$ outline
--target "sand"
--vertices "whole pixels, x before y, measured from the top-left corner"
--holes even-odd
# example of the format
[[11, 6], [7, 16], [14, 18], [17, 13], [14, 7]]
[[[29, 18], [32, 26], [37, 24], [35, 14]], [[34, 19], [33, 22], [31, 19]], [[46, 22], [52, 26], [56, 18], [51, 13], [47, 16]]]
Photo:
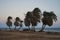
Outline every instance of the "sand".
[[33, 32], [21, 31], [23, 32], [17, 31], [0, 31], [0, 40], [60, 40], [60, 33], [56, 32]]

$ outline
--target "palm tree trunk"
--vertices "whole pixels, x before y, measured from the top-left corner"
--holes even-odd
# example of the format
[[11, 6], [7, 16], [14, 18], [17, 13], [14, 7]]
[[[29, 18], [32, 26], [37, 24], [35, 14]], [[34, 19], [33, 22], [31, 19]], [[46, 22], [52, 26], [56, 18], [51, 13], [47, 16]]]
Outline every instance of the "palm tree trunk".
[[10, 25], [9, 27], [10, 32], [11, 30]]
[[30, 29], [30, 27], [28, 26], [29, 31]]
[[21, 29], [21, 26], [18, 28]]
[[35, 26], [32, 26], [32, 30], [35, 31]]
[[15, 25], [15, 29], [16, 31], [16, 27]]
[[22, 24], [21, 22], [19, 29], [21, 29], [22, 25]]
[[46, 25], [42, 25], [42, 29], [39, 31], [42, 32], [44, 30]]
[[21, 28], [20, 26], [19, 29]]

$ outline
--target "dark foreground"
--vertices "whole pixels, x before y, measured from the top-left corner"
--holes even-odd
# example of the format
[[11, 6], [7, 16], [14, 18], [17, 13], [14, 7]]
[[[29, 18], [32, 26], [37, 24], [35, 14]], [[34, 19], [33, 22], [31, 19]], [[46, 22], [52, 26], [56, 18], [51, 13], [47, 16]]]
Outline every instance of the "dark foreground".
[[30, 32], [32, 31], [28, 32], [24, 31], [20, 32], [19, 31], [15, 31], [9, 32], [11, 31], [0, 31], [0, 40], [60, 40], [60, 33], [54, 32]]

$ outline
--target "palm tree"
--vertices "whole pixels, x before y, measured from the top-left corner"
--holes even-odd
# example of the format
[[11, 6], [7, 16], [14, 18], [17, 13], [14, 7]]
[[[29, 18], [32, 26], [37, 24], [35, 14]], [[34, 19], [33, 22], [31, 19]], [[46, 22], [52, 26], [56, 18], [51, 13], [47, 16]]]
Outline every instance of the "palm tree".
[[35, 32], [35, 26], [37, 26], [37, 23], [40, 22], [40, 14], [41, 12], [39, 8], [35, 8], [32, 12], [27, 12], [26, 16], [24, 21], [25, 25], [29, 27], [31, 23], [33, 27], [32, 28]]
[[39, 8], [35, 8], [32, 12], [32, 16], [33, 14], [31, 22], [34, 32], [35, 30], [35, 26], [37, 26], [38, 21], [40, 23], [41, 14], [41, 10]]
[[10, 30], [12, 29], [10, 28], [12, 25], [12, 20], [11, 22], [12, 17], [10, 16], [7, 18], [7, 22], [6, 23]]
[[[16, 17], [14, 24], [15, 25], [15, 29], [16, 31], [16, 26], [18, 26], [22, 27], [22, 22], [24, 21], [21, 21], [19, 17]], [[20, 28], [19, 27], [19, 29], [20, 29]]]
[[25, 27], [26, 26], [28, 26], [30, 31], [30, 27], [29, 27], [31, 22], [31, 17], [32, 19], [31, 15], [32, 17], [31, 12], [27, 12], [26, 16], [24, 20]]
[[42, 24], [43, 22], [42, 29], [39, 31], [43, 31], [46, 25], [51, 26], [52, 26], [54, 21], [56, 22], [57, 21], [57, 17], [54, 13], [53, 11], [49, 12], [44, 11], [43, 13]]

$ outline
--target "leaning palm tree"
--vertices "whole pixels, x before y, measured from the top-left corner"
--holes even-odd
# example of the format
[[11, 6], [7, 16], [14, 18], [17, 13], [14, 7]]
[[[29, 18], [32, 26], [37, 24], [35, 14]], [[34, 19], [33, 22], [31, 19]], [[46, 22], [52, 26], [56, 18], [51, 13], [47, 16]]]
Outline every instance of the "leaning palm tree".
[[16, 17], [14, 24], [15, 25], [15, 29], [16, 31], [16, 26], [20, 26], [19, 28], [19, 30], [21, 26], [22, 28], [22, 24], [23, 20], [22, 22], [19, 17]]
[[29, 27], [31, 22], [31, 17], [32, 19], [31, 15], [32, 17], [31, 12], [27, 12], [26, 16], [24, 20], [25, 27], [26, 26], [28, 26], [30, 31], [30, 27]]
[[41, 14], [41, 10], [39, 8], [35, 8], [32, 12], [32, 16], [33, 14], [31, 22], [34, 32], [35, 30], [35, 26], [37, 26], [37, 23], [40, 22]]
[[6, 23], [10, 30], [12, 29], [10, 28], [12, 25], [12, 20], [11, 22], [12, 17], [10, 16], [7, 18], [7, 22]]
[[50, 11], [52, 12], [48, 12], [44, 11], [43, 13], [42, 24], [43, 22], [42, 29], [39, 31], [43, 31], [46, 25], [51, 26], [53, 25], [53, 21], [57, 22], [55, 21], [57, 21], [57, 16], [53, 13], [55, 12]]

